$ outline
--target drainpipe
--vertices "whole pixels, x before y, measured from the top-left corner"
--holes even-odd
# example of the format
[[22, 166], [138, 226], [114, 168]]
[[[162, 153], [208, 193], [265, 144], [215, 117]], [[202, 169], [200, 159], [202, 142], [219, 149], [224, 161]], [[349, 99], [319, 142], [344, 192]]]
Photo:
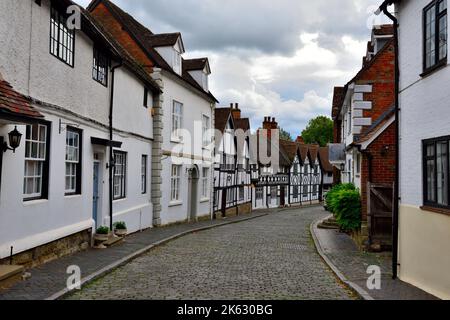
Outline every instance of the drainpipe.
[[396, 163], [395, 170], [394, 202], [393, 219], [393, 244], [392, 267], [392, 275], [393, 279], [397, 279], [398, 275], [398, 242], [399, 214], [399, 163], [399, 139], [400, 135], [399, 128], [399, 117], [400, 113], [399, 100], [399, 78], [400, 74], [399, 65], [399, 58], [398, 19], [387, 10], [388, 5], [392, 4], [393, 0], [388, 0], [381, 5], [377, 12], [379, 14], [381, 10], [393, 23], [394, 27], [395, 65], [395, 117], [396, 127], [395, 138], [396, 150], [395, 159]]
[[113, 179], [114, 169], [115, 163], [113, 153], [113, 122], [114, 100], [115, 70], [121, 67], [123, 63], [119, 63], [119, 64], [111, 68], [111, 84], [109, 116], [109, 138], [110, 142], [109, 151], [109, 207], [110, 227], [110, 231], [113, 232]]

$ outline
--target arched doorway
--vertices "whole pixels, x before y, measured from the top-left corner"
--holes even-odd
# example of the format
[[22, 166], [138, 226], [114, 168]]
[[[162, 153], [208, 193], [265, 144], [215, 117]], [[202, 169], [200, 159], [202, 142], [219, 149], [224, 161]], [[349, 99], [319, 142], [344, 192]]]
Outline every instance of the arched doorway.
[[194, 165], [193, 167], [189, 169], [189, 180], [188, 197], [189, 201], [188, 214], [188, 221], [192, 222], [197, 220], [197, 214], [198, 192], [199, 170], [197, 165]]

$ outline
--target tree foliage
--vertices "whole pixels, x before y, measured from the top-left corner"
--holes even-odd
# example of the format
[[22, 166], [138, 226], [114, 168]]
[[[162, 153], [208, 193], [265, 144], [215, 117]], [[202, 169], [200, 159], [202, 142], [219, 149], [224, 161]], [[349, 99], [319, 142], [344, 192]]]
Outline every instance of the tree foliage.
[[291, 134], [285, 130], [281, 128], [279, 128], [279, 135], [280, 139], [288, 141], [293, 141]]
[[318, 144], [322, 147], [326, 147], [328, 143], [333, 143], [333, 121], [329, 118], [324, 116], [320, 116], [311, 120], [307, 127], [302, 133], [302, 137], [306, 144]]

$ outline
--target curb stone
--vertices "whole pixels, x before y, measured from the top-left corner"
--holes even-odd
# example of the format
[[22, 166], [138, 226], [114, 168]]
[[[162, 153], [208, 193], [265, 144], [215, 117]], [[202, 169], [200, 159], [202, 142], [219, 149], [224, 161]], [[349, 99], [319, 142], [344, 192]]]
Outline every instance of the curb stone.
[[324, 219], [320, 219], [312, 223], [310, 227], [310, 232], [312, 236], [315, 246], [319, 254], [325, 262], [330, 268], [337, 277], [347, 286], [358, 294], [362, 299], [367, 300], [375, 300], [367, 291], [362, 288], [357, 284], [348, 279], [334, 264], [328, 257], [325, 252], [321, 245], [320, 241], [317, 236], [315, 231], [319, 223], [328, 218], [332, 217], [332, 214]]
[[[259, 215], [237, 220], [220, 223], [217, 224], [193, 229], [182, 232], [161, 240], [151, 244], [121, 259], [116, 261], [93, 273], [81, 279], [80, 286], [82, 287], [94, 281], [137, 258], [157, 247], [187, 235], [192, 234], [198, 232], [209, 230], [228, 225], [235, 224], [260, 218], [267, 216], [272, 213], [264, 213]], [[70, 290], [66, 288], [52, 295], [44, 300], [58, 300], [63, 298], [71, 294], [75, 290]]]

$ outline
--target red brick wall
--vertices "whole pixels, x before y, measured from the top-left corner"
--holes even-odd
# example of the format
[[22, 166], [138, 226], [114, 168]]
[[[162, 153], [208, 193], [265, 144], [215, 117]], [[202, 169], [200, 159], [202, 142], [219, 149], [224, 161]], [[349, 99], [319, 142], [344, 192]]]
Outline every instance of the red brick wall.
[[124, 47], [128, 52], [131, 55], [150, 73], [152, 73], [154, 64], [148, 57], [147, 55], [128, 33], [109, 11], [107, 7], [101, 2], [91, 13], [102, 26]]
[[[361, 168], [362, 217], [363, 221], [367, 221], [367, 184], [368, 182], [379, 184], [393, 184], [395, 180], [395, 150], [396, 146], [395, 141], [395, 130], [396, 126], [394, 122], [370, 145], [366, 153], [363, 153]], [[372, 180], [369, 181], [369, 158], [367, 152], [372, 156]], [[387, 152], [384, 153], [381, 151], [386, 149], [387, 146]]]

